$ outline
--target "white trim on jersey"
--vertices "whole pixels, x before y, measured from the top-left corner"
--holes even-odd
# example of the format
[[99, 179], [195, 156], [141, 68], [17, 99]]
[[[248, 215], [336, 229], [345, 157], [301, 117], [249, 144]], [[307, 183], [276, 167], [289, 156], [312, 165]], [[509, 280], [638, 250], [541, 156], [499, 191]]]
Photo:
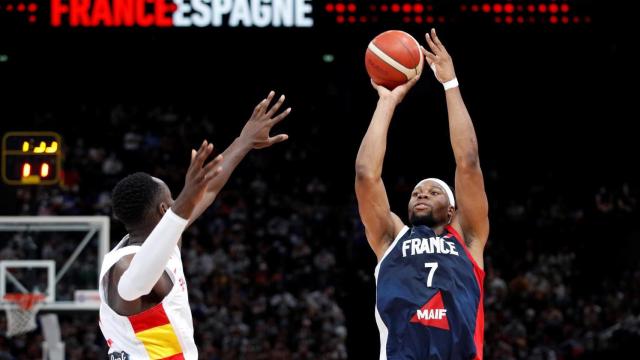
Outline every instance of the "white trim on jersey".
[[398, 241], [409, 229], [409, 227], [405, 225], [400, 231], [394, 240], [387, 249], [380, 260], [376, 266], [374, 273], [376, 280], [376, 285], [379, 271], [381, 264], [388, 255], [396, 245]]
[[381, 317], [377, 308], [377, 304], [376, 303], [375, 312], [375, 317], [377, 325], [379, 330], [380, 338], [380, 353], [379, 360], [387, 360], [386, 348], [387, 344], [388, 334], [388, 329], [381, 318]]
[[[381, 347], [379, 360], [387, 360], [386, 349], [387, 342], [388, 336], [388, 328], [384, 323], [379, 313], [377, 306], [377, 291], [376, 296], [375, 317], [377, 325], [379, 330], [380, 336], [380, 345]], [[399, 240], [409, 229], [409, 227], [405, 225], [400, 231], [394, 240], [385, 252], [383, 256], [378, 263], [375, 269], [374, 273], [376, 281], [376, 287], [377, 285], [378, 275], [381, 265], [384, 260], [389, 254], [397, 244]]]

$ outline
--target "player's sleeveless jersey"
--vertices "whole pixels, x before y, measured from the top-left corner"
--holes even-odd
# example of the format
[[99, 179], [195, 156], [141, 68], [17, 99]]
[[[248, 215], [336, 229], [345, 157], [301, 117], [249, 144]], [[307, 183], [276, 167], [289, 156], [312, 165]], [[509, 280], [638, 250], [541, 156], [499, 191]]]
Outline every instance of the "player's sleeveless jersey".
[[[136, 315], [128, 316], [121, 316], [109, 307], [107, 302], [108, 282], [105, 276], [113, 265], [124, 256], [136, 253], [141, 247], [133, 245], [122, 247], [128, 236], [127, 236], [110, 252], [104, 257], [99, 280], [99, 292], [101, 301], [100, 310], [100, 327], [109, 347], [109, 357], [116, 359], [153, 359], [176, 360], [180, 359], [193, 360], [199, 358], [193, 335], [193, 325], [186, 285], [179, 248], [176, 246], [167, 264], [165, 271], [170, 277], [173, 283], [173, 287], [167, 296], [157, 305]], [[129, 357], [121, 356], [124, 351]]]
[[438, 236], [428, 226], [418, 226], [411, 228], [405, 226], [387, 250], [375, 269], [377, 292], [375, 316], [380, 333], [381, 348], [380, 359], [412, 359], [416, 360], [431, 359], [482, 359], [483, 330], [484, 326], [483, 300], [483, 289], [484, 271], [477, 265], [460, 237], [452, 227], [447, 226], [445, 233]]

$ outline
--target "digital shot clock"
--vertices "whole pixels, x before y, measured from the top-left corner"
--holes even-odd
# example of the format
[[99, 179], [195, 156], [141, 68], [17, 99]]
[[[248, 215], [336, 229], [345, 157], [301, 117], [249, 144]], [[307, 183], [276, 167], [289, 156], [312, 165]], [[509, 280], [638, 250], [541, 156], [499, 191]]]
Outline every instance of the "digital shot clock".
[[62, 153], [61, 148], [61, 136], [55, 132], [45, 131], [15, 131], [4, 134], [2, 141], [2, 178], [4, 183], [10, 185], [53, 185], [60, 182]]

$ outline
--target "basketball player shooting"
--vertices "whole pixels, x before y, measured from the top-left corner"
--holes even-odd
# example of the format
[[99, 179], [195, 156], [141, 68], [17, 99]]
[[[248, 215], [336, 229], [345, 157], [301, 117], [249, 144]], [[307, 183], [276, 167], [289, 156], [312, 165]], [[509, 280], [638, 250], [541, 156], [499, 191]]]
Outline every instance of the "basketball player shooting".
[[193, 325], [180, 253], [180, 241], [182, 232], [210, 206], [239, 163], [251, 149], [261, 149], [286, 140], [289, 136], [282, 134], [270, 137], [269, 133], [273, 126], [285, 118], [290, 112], [290, 108], [276, 115], [284, 100], [284, 95], [270, 108], [275, 93], [271, 93], [257, 105], [241, 133], [227, 149], [213, 160], [206, 162], [213, 150], [213, 145], [205, 140], [197, 151], [192, 149], [190, 166], [187, 171], [184, 188], [174, 201], [167, 185], [161, 180], [144, 173], [129, 175], [116, 185], [113, 192], [113, 213], [125, 226], [128, 233], [113, 250], [104, 257], [100, 274], [99, 291], [101, 299], [100, 314], [100, 327], [109, 347], [109, 359], [185, 359], [190, 360], [199, 358], [193, 335]]
[[[388, 130], [395, 108], [417, 81], [416, 77], [391, 91], [372, 82], [379, 96], [376, 108], [357, 155], [355, 185], [360, 214], [368, 241], [378, 260], [375, 272], [377, 290], [375, 316], [380, 332], [380, 359], [482, 359], [483, 345], [483, 250], [489, 234], [488, 207], [479, 160], [476, 134], [460, 92], [451, 57], [433, 30], [425, 35], [430, 50], [421, 49], [437, 80], [444, 85], [451, 143], [456, 161], [455, 186], [457, 197], [444, 181], [431, 177], [418, 182], [411, 194], [408, 205], [409, 227], [391, 210], [381, 176]], [[415, 161], [426, 161], [427, 157], [418, 157]]]

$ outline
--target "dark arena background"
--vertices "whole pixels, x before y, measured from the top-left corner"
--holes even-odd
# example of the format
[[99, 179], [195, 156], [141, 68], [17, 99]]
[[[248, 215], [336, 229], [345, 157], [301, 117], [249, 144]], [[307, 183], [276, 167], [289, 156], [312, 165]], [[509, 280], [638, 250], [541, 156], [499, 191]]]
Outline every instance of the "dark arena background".
[[[376, 259], [365, 238], [354, 195], [354, 160], [377, 101], [363, 64], [368, 41], [383, 31], [400, 28], [425, 45], [424, 33], [434, 26], [454, 61], [460, 87], [476, 129], [490, 209], [491, 232], [485, 252], [485, 359], [632, 359], [640, 337], [640, 284], [638, 216], [637, 136], [629, 130], [637, 117], [622, 112], [623, 84], [618, 18], [621, 9], [609, 1], [581, 0], [402, 1], [224, 0], [0, 0], [0, 132], [18, 144], [36, 140], [35, 130], [59, 134], [59, 147], [50, 153], [48, 172], [40, 180], [25, 181], [20, 173], [23, 159], [3, 143], [3, 182], [0, 189], [0, 216], [107, 216], [110, 249], [126, 232], [111, 214], [111, 189], [125, 175], [142, 170], [165, 180], [176, 197], [183, 185], [190, 150], [208, 138], [220, 152], [236, 138], [255, 106], [271, 90], [285, 94], [293, 113], [273, 130], [291, 136], [285, 143], [251, 152], [234, 173], [212, 207], [183, 236], [182, 252], [198, 348], [202, 359], [376, 359], [379, 353], [379, 337], [374, 317]], [[391, 126], [383, 176], [392, 207], [406, 222], [406, 203], [415, 182], [432, 175], [453, 183], [455, 164], [449, 140], [444, 91], [426, 67], [424, 75], [398, 108]], [[78, 290], [97, 288], [100, 245], [92, 240], [56, 283], [56, 301], [69, 306], [42, 308], [38, 314], [57, 313], [66, 359], [106, 359], [107, 346], [98, 326], [98, 312], [79, 297]], [[60, 271], [83, 235], [61, 231], [36, 231], [34, 225], [14, 226], [14, 217], [0, 224], [0, 260], [52, 259]], [[42, 359], [44, 324], [29, 333], [8, 337], [5, 311], [0, 316], [0, 359]], [[10, 275], [47, 287], [44, 276], [29, 276], [29, 268], [21, 268]]]

